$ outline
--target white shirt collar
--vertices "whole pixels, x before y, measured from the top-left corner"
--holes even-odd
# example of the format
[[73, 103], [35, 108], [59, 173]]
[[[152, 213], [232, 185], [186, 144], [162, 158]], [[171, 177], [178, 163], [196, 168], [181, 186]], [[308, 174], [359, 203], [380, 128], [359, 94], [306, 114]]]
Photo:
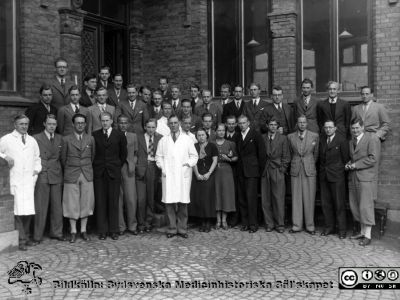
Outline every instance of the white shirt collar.
[[364, 134], [364, 133], [365, 132], [361, 133], [358, 137], [357, 135], [357, 145], [363, 136]]
[[77, 105], [78, 109], [80, 109], [80, 107], [79, 103], [75, 104], [74, 104], [71, 102], [70, 104], [72, 108], [73, 111], [75, 111]]
[[243, 139], [244, 140], [248, 133], [250, 129], [250, 127], [248, 127], [245, 132], [241, 132]]
[[[49, 132], [46, 131], [48, 130], [44, 130], [44, 132], [48, 139], [50, 140], [51, 136]], [[53, 138], [55, 134], [53, 132]]]
[[275, 102], [274, 104], [277, 109], [282, 108], [282, 103], [276, 104]]
[[252, 103], [254, 103], [255, 100], [256, 102], [256, 104], [257, 106], [260, 100], [260, 97], [252, 99]]
[[333, 98], [329, 98], [329, 103], [331, 103], [336, 104], [337, 100], [337, 97]]
[[[111, 126], [108, 130], [107, 128], [107, 132], [108, 138], [110, 136], [112, 129], [112, 128]], [[103, 131], [104, 134], [104, 129], [102, 129]]]

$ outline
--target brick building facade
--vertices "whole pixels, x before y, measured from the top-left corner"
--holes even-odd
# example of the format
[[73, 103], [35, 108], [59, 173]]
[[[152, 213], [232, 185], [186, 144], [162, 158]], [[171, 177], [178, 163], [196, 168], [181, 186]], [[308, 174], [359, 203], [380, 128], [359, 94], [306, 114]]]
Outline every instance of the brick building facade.
[[[81, 84], [82, 76], [91, 71], [97, 72], [100, 65], [105, 64], [115, 65], [114, 72], [123, 72], [126, 82], [133, 82], [138, 85], [146, 84], [157, 87], [159, 75], [167, 75], [172, 83], [180, 84], [182, 92], [187, 95], [189, 84], [194, 81], [203, 88], [207, 87], [219, 92], [214, 83], [216, 49], [214, 45], [229, 42], [214, 39], [216, 21], [213, 14], [219, 3], [238, 10], [237, 24], [242, 24], [243, 34], [238, 33], [239, 39], [247, 34], [247, 20], [239, 13], [246, 10], [244, 0], [133, 0], [129, 1], [57, 0], [53, 1], [43, 0], [24, 1], [20, 0], [5, 0], [8, 16], [0, 16], [0, 22], [7, 22], [12, 15], [14, 41], [13, 53], [15, 58], [14, 88], [7, 88], [7, 80], [0, 90], [0, 136], [13, 129], [12, 120], [16, 114], [24, 111], [26, 107], [38, 100], [38, 90], [42, 82], [49, 80], [54, 74], [54, 59], [60, 56], [68, 59], [70, 76]], [[398, 0], [367, 0], [366, 4], [368, 12], [368, 82], [372, 87], [378, 102], [384, 103], [390, 113], [392, 130], [383, 146], [381, 169], [379, 180], [379, 200], [390, 205], [389, 218], [400, 222], [398, 197], [400, 193], [400, 136], [400, 4]], [[307, 0], [254, 0], [250, 12], [255, 15], [259, 4], [265, 3], [266, 10], [262, 12], [261, 29], [267, 37], [265, 52], [268, 56], [266, 93], [274, 83], [281, 85], [287, 102], [292, 102], [299, 93], [299, 83], [302, 79], [302, 50], [304, 30], [302, 23], [306, 17], [303, 11]], [[0, 238], [12, 229], [10, 215], [12, 208], [8, 186], [8, 174], [5, 163], [0, 163]], [[243, 54], [243, 66], [237, 70], [243, 75], [237, 82], [247, 85], [247, 56], [251, 51], [258, 54], [257, 49], [247, 49], [243, 41], [238, 51]], [[343, 92], [342, 96], [353, 104], [361, 100], [356, 92]], [[327, 5], [333, 5], [333, 13], [342, 4], [343, 0], [326, 0]], [[322, 98], [327, 97], [325, 93], [316, 93]], [[108, 5], [115, 5], [118, 9], [114, 11]], [[0, 51], [0, 70], [2, 56]], [[262, 56], [253, 56], [255, 60]]]

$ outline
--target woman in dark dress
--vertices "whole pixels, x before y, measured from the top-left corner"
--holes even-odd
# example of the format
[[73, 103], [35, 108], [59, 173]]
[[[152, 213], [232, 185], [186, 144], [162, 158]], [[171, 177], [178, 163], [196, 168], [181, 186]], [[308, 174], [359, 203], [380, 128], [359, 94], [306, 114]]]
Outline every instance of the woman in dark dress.
[[189, 208], [189, 215], [201, 219], [201, 225], [199, 231], [204, 232], [209, 232], [211, 229], [211, 218], [215, 218], [216, 213], [215, 208], [216, 198], [215, 177], [215, 173], [214, 171], [217, 165], [218, 157], [218, 151], [216, 145], [208, 142], [208, 135], [204, 129], [197, 129], [196, 136], [198, 142], [195, 147], [199, 155], [198, 163], [194, 167], [194, 175], [192, 179], [191, 194]]

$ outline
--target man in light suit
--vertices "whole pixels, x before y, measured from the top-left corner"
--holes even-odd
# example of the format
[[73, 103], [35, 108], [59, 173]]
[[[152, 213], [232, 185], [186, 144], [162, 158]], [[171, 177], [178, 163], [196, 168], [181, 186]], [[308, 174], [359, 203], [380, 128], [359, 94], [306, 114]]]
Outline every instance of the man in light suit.
[[35, 188], [35, 209], [34, 230], [33, 241], [40, 243], [42, 240], [50, 205], [50, 211], [49, 215], [50, 221], [50, 237], [62, 241], [67, 240], [63, 236], [63, 223], [62, 200], [62, 190], [63, 176], [61, 164], [61, 153], [63, 146], [62, 136], [55, 133], [57, 122], [55, 115], [49, 114], [44, 122], [45, 130], [33, 136], [39, 145], [42, 169], [38, 176]]
[[305, 78], [301, 84], [302, 95], [294, 102], [294, 118], [296, 119], [302, 115], [306, 116], [307, 120], [307, 129], [318, 134], [320, 130], [318, 123], [317, 114], [317, 103], [320, 101], [315, 96], [311, 95], [313, 88], [313, 82], [310, 78]]
[[338, 97], [338, 92], [339, 86], [337, 82], [329, 81], [327, 85], [329, 97], [326, 100], [318, 102], [317, 109], [317, 115], [319, 128], [324, 136], [323, 128], [324, 124], [328, 119], [334, 121], [337, 129], [337, 134], [341, 134], [343, 137], [348, 138], [349, 134], [349, 128], [351, 116], [351, 109], [350, 105], [347, 101], [343, 100]]
[[89, 107], [96, 103], [96, 98], [97, 78], [98, 77], [94, 74], [90, 74], [84, 77], [84, 89], [82, 92], [81, 97], [79, 102], [80, 104], [81, 105], [85, 107]]
[[262, 111], [268, 106], [268, 102], [265, 100], [260, 98], [260, 85], [256, 83], [250, 83], [250, 93], [252, 100], [246, 103], [243, 110], [243, 114], [247, 116], [250, 122], [250, 126], [254, 129], [259, 132], [261, 131], [261, 127], [266, 124], [267, 120], [265, 119], [265, 115]]
[[51, 104], [53, 95], [51, 85], [43, 84], [39, 90], [40, 96], [40, 102], [33, 105], [26, 110], [26, 116], [30, 119], [29, 125], [28, 134], [33, 135], [42, 132], [44, 129], [44, 124], [46, 120], [47, 115], [50, 114], [57, 115], [57, 109]]
[[114, 107], [118, 107], [119, 103], [123, 101], [127, 101], [128, 99], [128, 95], [127, 90], [122, 87], [123, 83], [123, 79], [122, 74], [118, 73], [114, 75], [113, 82], [113, 86], [108, 89], [108, 104], [114, 106]]
[[90, 126], [89, 131], [92, 132], [96, 131], [102, 128], [100, 117], [102, 112], [109, 112], [112, 116], [113, 120], [115, 120], [115, 107], [106, 103], [108, 96], [107, 91], [105, 88], [101, 87], [96, 91], [96, 103], [88, 108], [89, 112], [91, 116], [91, 122]]
[[[286, 103], [282, 103], [283, 97], [283, 92], [282, 87], [278, 86], [274, 86], [272, 89], [272, 95], [273, 103], [268, 104], [266, 108], [263, 110], [264, 118], [268, 122], [273, 116], [277, 120], [280, 125], [278, 131], [280, 134], [287, 135], [293, 131], [295, 126], [292, 108]], [[263, 129], [262, 127], [262, 131], [266, 131], [265, 124]]]
[[267, 158], [265, 168], [261, 178], [261, 186], [262, 206], [266, 227], [266, 231], [270, 232], [275, 229], [280, 233], [284, 232], [285, 195], [285, 174], [290, 162], [290, 153], [288, 145], [287, 137], [277, 132], [279, 125], [276, 119], [273, 118], [269, 120], [268, 124], [269, 132], [263, 135], [263, 139], [265, 144]]
[[242, 220], [242, 224], [241, 231], [248, 231], [251, 233], [257, 232], [258, 228], [257, 212], [258, 202], [257, 194], [258, 190], [259, 180], [263, 173], [266, 161], [266, 152], [263, 139], [260, 133], [250, 127], [250, 122], [246, 116], [243, 115], [238, 118], [238, 123], [241, 133], [237, 140], [237, 149], [239, 158], [237, 163], [238, 181], [238, 195], [239, 207]]
[[210, 90], [204, 89], [202, 92], [202, 97], [203, 103], [201, 106], [197, 106], [195, 109], [195, 115], [201, 117], [206, 113], [210, 114], [212, 117], [212, 129], [215, 130], [217, 126], [221, 121], [222, 117], [222, 108], [217, 104], [213, 102], [212, 101], [212, 95]]
[[100, 240], [105, 240], [108, 232], [113, 240], [117, 240], [119, 232], [119, 198], [121, 179], [121, 169], [127, 158], [127, 140], [124, 134], [118, 130], [115, 130], [111, 127], [113, 122], [111, 114], [107, 112], [102, 112], [101, 117], [102, 129], [92, 133], [95, 141], [96, 149], [95, 157], [93, 161], [94, 185], [97, 228]]
[[292, 229], [288, 232], [293, 233], [300, 232], [303, 228], [303, 210], [306, 232], [315, 236], [314, 213], [316, 189], [316, 162], [318, 158], [319, 138], [318, 134], [307, 130], [307, 120], [305, 116], [300, 116], [297, 121], [297, 131], [288, 135], [289, 146], [291, 154], [291, 166], [290, 170], [291, 180], [292, 202], [292, 218], [293, 224]]
[[325, 135], [321, 137], [319, 149], [319, 176], [321, 196], [321, 204], [325, 222], [325, 227], [321, 235], [325, 236], [336, 232], [336, 226], [338, 227], [340, 240], [346, 238], [346, 211], [345, 207], [346, 197], [345, 174], [345, 164], [349, 161], [348, 141], [340, 135], [336, 135], [336, 127], [334, 122], [327, 120], [324, 125]]
[[223, 108], [222, 119], [223, 122], [227, 122], [226, 121], [227, 116], [234, 116], [237, 118], [241, 115], [242, 115], [245, 103], [244, 102], [242, 98], [243, 96], [243, 87], [239, 85], [238, 85], [234, 87], [234, 98], [231, 102], [226, 104]]
[[154, 206], [158, 192], [160, 173], [157, 167], [155, 157], [158, 144], [162, 136], [156, 132], [157, 120], [153, 119], [146, 120], [146, 133], [138, 135], [138, 151], [137, 156], [138, 160], [136, 170], [136, 180], [138, 200], [138, 220], [139, 232], [141, 233], [145, 231], [150, 232], [152, 228], [154, 213]]
[[349, 171], [349, 198], [350, 208], [354, 219], [360, 223], [361, 227], [361, 231], [350, 238], [355, 239], [360, 239], [359, 245], [366, 246], [371, 243], [371, 234], [372, 226], [375, 225], [374, 208], [374, 202], [377, 188], [378, 168], [378, 161], [380, 154], [380, 141], [376, 134], [364, 132], [364, 125], [361, 119], [356, 118], [351, 121], [351, 127], [352, 139], [349, 143], [350, 153], [350, 160], [345, 167]]
[[142, 134], [144, 131], [144, 127], [146, 120], [150, 117], [146, 105], [141, 101], [137, 101], [137, 95], [138, 97], [137, 88], [133, 84], [129, 84], [127, 88], [128, 94], [128, 101], [120, 101], [119, 105], [116, 110], [116, 116], [123, 114], [129, 118], [129, 123], [130, 125], [128, 131], [133, 132], [137, 134]]
[[137, 161], [138, 142], [136, 133], [127, 132], [129, 126], [128, 117], [120, 114], [117, 121], [119, 130], [126, 136], [127, 144], [127, 158], [123, 165], [121, 170], [122, 178], [120, 195], [119, 200], [119, 234], [123, 235], [126, 229], [130, 233], [136, 235], [137, 233], [137, 213], [138, 201], [135, 177], [135, 172]]
[[361, 96], [363, 103], [358, 105], [353, 108], [352, 119], [358, 118], [362, 120], [364, 124], [364, 131], [376, 134], [378, 138], [382, 141], [384, 141], [390, 129], [389, 125], [390, 119], [387, 111], [383, 104], [378, 103], [373, 101], [373, 95], [370, 87], [364, 85], [360, 90]]
[[59, 58], [55, 60], [56, 75], [50, 82], [52, 89], [53, 93], [53, 97], [52, 104], [57, 110], [61, 107], [69, 103], [70, 101], [68, 93], [70, 87], [75, 84], [67, 77], [68, 69], [68, 64], [66, 60], [62, 58]]
[[87, 234], [86, 228], [89, 215], [93, 215], [94, 205], [93, 171], [92, 164], [95, 153], [95, 145], [93, 137], [85, 133], [86, 121], [86, 116], [79, 113], [73, 116], [72, 120], [74, 127], [74, 132], [63, 138], [64, 143], [61, 154], [61, 161], [64, 168], [63, 212], [64, 217], [69, 218], [70, 227], [71, 233], [70, 242], [75, 244], [77, 232], [76, 224], [79, 219], [80, 221], [81, 238], [86, 241], [90, 240]]
[[57, 117], [58, 127], [58, 131], [61, 135], [66, 136], [71, 134], [74, 132], [74, 128], [72, 120], [73, 116], [78, 113], [82, 114], [86, 116], [86, 122], [87, 126], [85, 129], [86, 133], [90, 134], [92, 132], [90, 131], [92, 120], [91, 115], [88, 108], [84, 107], [79, 104], [80, 97], [81, 97], [79, 89], [77, 86], [72, 86], [69, 91], [71, 101], [68, 105], [63, 106], [58, 110]]

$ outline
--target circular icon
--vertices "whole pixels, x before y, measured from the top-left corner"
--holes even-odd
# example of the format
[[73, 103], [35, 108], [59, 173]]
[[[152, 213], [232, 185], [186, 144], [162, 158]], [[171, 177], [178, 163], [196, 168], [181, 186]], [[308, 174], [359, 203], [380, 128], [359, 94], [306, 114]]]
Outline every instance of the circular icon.
[[362, 273], [362, 278], [366, 281], [368, 281], [372, 279], [373, 277], [373, 272], [370, 270], [363, 270]]
[[394, 270], [389, 270], [387, 274], [387, 278], [392, 281], [396, 281], [394, 280], [398, 279], [399, 275], [398, 271]]
[[352, 287], [353, 286], [357, 283], [358, 277], [356, 272], [352, 270], [345, 270], [341, 275], [341, 282], [344, 286], [348, 287]]
[[386, 275], [386, 272], [384, 270], [380, 269], [378, 271], [377, 269], [374, 273], [374, 276], [376, 280], [381, 281], [384, 279], [385, 279]]

